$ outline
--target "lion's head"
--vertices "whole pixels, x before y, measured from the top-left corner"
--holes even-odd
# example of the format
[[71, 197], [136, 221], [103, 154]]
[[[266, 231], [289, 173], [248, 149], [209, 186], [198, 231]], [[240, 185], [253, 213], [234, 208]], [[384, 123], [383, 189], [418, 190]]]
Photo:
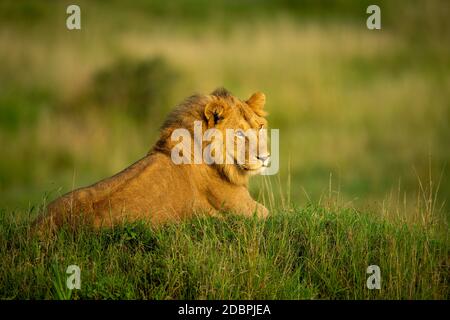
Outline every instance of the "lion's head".
[[[267, 125], [266, 114], [264, 110], [265, 100], [265, 94], [258, 92], [252, 95], [249, 99], [244, 101], [235, 97], [225, 89], [217, 89], [209, 95], [196, 95], [187, 99], [171, 112], [161, 129], [161, 136], [154, 149], [169, 154], [178, 154], [180, 145], [186, 146], [181, 153], [188, 163], [213, 166], [229, 181], [236, 184], [246, 184], [250, 175], [259, 174], [269, 165], [270, 156], [268, 152], [266, 133]], [[180, 130], [189, 134], [190, 140], [180, 142], [174, 134]], [[201, 152], [201, 158], [195, 158], [196, 152]], [[200, 129], [202, 141], [198, 141], [199, 131]], [[196, 142], [199, 147], [196, 151]]]

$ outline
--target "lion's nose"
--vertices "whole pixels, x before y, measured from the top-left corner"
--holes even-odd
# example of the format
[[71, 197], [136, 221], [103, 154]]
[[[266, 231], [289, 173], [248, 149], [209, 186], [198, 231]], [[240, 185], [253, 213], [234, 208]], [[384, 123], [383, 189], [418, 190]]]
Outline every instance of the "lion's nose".
[[266, 154], [268, 155], [258, 155], [257, 158], [258, 159], [261, 161], [262, 161], [263, 165], [267, 167], [269, 165], [270, 161], [270, 154]]

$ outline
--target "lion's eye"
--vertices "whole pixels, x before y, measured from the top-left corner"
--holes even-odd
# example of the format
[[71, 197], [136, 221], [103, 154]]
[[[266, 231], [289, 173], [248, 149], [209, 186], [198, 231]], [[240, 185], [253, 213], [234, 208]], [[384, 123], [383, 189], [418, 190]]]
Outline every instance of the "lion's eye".
[[237, 130], [236, 132], [236, 136], [241, 137], [245, 137], [245, 133], [241, 130]]

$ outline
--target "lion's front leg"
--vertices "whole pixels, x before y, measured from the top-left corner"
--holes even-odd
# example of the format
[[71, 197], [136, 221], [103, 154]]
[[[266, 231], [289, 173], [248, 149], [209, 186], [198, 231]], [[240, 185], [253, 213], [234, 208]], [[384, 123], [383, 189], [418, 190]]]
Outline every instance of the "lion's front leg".
[[256, 214], [260, 218], [266, 218], [269, 213], [268, 209], [263, 205], [254, 200], [251, 196], [247, 188], [243, 186], [227, 186], [219, 191], [216, 191], [219, 189], [210, 190], [207, 199], [208, 203], [216, 210], [221, 212], [238, 214], [250, 217]]
[[267, 218], [269, 214], [269, 210], [263, 205], [255, 201], [257, 205], [256, 212], [258, 217], [263, 218], [263, 219]]
[[265, 219], [268, 215], [269, 212], [267, 208], [263, 205], [252, 199], [249, 199], [248, 203], [246, 204], [245, 208], [244, 208], [240, 206], [236, 207], [234, 211], [239, 214], [243, 214], [246, 216], [253, 216], [255, 213], [258, 218], [260, 218]]
[[229, 201], [225, 204], [223, 209], [227, 211], [233, 212], [233, 213], [250, 217], [252, 217], [255, 213], [258, 218], [266, 218], [269, 213], [268, 209], [263, 205], [254, 200], [250, 196], [246, 199], [239, 199], [239, 201], [231, 202]]

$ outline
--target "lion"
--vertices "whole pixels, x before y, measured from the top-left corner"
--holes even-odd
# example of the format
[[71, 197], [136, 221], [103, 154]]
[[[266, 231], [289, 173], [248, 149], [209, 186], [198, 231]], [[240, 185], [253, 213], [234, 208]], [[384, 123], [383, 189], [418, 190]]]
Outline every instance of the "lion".
[[[251, 144], [244, 144], [246, 158], [239, 165], [234, 157], [231, 162], [219, 163], [187, 163], [175, 164], [172, 158], [174, 147], [179, 143], [171, 138], [176, 129], [182, 128], [193, 134], [193, 122], [201, 123], [202, 130], [215, 129], [225, 133], [228, 128], [241, 132], [249, 129], [260, 130], [267, 127], [266, 113], [264, 107], [266, 99], [264, 94], [260, 92], [254, 93], [248, 100], [243, 101], [235, 97], [223, 87], [207, 95], [193, 95], [182, 102], [170, 113], [160, 130], [160, 137], [147, 155], [119, 173], [89, 186], [77, 189], [66, 194], [49, 203], [42, 216], [37, 219], [36, 225], [49, 230], [59, 227], [65, 222], [73, 225], [81, 222], [90, 224], [97, 228], [113, 226], [124, 221], [148, 220], [153, 225], [189, 218], [198, 213], [213, 215], [228, 213], [249, 216], [267, 217], [268, 209], [253, 199], [248, 190], [249, 177], [260, 173], [267, 167], [270, 157], [269, 153], [253, 152], [253, 159], [249, 159]], [[189, 158], [193, 155], [182, 155]]]

